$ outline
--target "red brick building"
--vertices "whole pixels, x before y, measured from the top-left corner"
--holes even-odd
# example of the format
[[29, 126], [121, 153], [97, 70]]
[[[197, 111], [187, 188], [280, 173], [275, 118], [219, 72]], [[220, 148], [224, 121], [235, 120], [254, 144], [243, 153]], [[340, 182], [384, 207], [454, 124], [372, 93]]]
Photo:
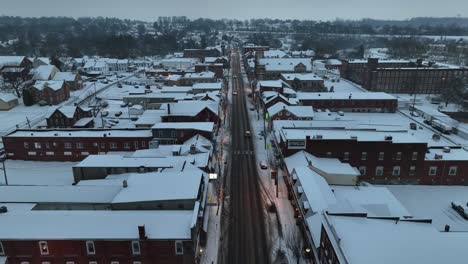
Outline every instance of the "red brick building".
[[448, 153], [441, 149], [428, 148], [427, 143], [412, 136], [407, 132], [384, 132], [368, 130], [322, 129], [317, 128], [311, 129], [305, 129], [283, 128], [280, 132], [280, 140], [279, 145], [284, 156], [289, 156], [301, 150], [305, 150], [314, 156], [336, 158], [343, 162], [348, 163], [353, 167], [358, 168], [361, 174], [360, 180], [378, 184], [417, 184], [440, 185], [466, 185], [468, 181], [468, 153], [462, 149], [451, 149]]
[[312, 106], [316, 109], [328, 109], [332, 111], [366, 112], [395, 112], [398, 105], [398, 100], [392, 95], [380, 92], [370, 93], [341, 93], [336, 92], [332, 93], [297, 93], [297, 99], [301, 105]]
[[84, 127], [92, 128], [94, 124], [92, 120], [93, 114], [91, 109], [83, 108], [79, 106], [61, 106], [48, 114], [46, 118], [48, 128], [70, 128], [74, 126], [80, 119], [87, 118], [92, 119]]
[[344, 61], [341, 73], [342, 77], [362, 85], [369, 91], [378, 91], [392, 93], [408, 93], [431, 94], [438, 94], [444, 89], [448, 89], [451, 81], [454, 77], [468, 78], [468, 68], [458, 67], [447, 65], [437, 65], [425, 64], [420, 60], [416, 61], [392, 60], [380, 60], [369, 57], [368, 61], [363, 60], [355, 61]]
[[165, 107], [168, 112], [161, 117], [163, 122], [212, 122], [215, 124], [219, 124], [219, 116], [218, 103], [207, 101], [180, 101], [182, 102], [166, 104]]
[[147, 149], [150, 141], [152, 140], [152, 134], [150, 130], [118, 129], [109, 130], [101, 129], [91, 129], [83, 130], [70, 129], [66, 130], [18, 130], [3, 137], [4, 148], [8, 159], [43, 161], [80, 161], [92, 154], [106, 153], [110, 151], [132, 151], [140, 149]]
[[34, 85], [29, 88], [32, 96], [35, 103], [42, 101], [44, 101], [51, 105], [56, 105], [61, 103], [70, 98], [70, 88], [66, 85], [64, 81], [37, 81]]

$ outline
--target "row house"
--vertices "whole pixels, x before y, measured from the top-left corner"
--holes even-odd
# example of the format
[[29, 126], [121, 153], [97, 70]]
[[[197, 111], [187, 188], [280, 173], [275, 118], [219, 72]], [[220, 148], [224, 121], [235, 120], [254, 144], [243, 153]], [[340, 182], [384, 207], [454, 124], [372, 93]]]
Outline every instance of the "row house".
[[61, 103], [65, 101], [70, 98], [70, 91], [68, 87], [64, 81], [37, 81], [29, 88], [32, 96], [33, 101], [36, 103], [43, 101], [50, 105], [56, 105]]
[[74, 127], [77, 122], [83, 119], [90, 119], [86, 123], [84, 127], [91, 128], [94, 126], [92, 109], [87, 108], [83, 108], [79, 106], [62, 106], [57, 108], [53, 111], [49, 112], [46, 117], [47, 127], [50, 128], [69, 128]]
[[398, 99], [389, 94], [381, 92], [357, 93], [333, 92], [328, 93], [297, 93], [295, 99], [302, 105], [312, 106], [316, 109], [321, 109], [325, 110], [328, 109], [332, 111], [364, 112], [395, 112], [398, 105]]
[[0, 56], [0, 71], [4, 79], [12, 81], [15, 81], [19, 79], [24, 81], [24, 80], [28, 79], [29, 72], [33, 65], [31, 60], [24, 56]]
[[66, 130], [17, 130], [3, 137], [4, 148], [8, 159], [42, 161], [80, 161], [92, 154], [101, 154], [113, 151], [134, 151], [140, 149], [147, 149], [149, 143], [152, 139], [152, 134], [150, 130], [116, 129], [111, 130], [95, 129], [80, 130], [72, 129]]

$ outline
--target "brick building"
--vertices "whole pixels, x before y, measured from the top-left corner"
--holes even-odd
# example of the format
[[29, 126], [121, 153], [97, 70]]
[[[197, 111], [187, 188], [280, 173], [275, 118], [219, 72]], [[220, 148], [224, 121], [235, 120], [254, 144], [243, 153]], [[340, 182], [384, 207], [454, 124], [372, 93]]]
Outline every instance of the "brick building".
[[309, 106], [294, 106], [287, 105], [281, 102], [279, 102], [267, 109], [271, 120], [312, 120], [314, 115], [313, 107]]
[[37, 103], [41, 101], [44, 101], [51, 105], [56, 105], [61, 103], [70, 98], [70, 91], [68, 86], [66, 85], [64, 81], [36, 81], [34, 85], [29, 88], [34, 102]]
[[[93, 127], [94, 123], [92, 119], [93, 115], [92, 110], [87, 108], [83, 108], [79, 106], [62, 106], [58, 108], [51, 112], [46, 116], [47, 128], [69, 128], [74, 127], [76, 123], [80, 120], [86, 118], [90, 120], [86, 122], [84, 127], [91, 128]], [[85, 119], [81, 121], [86, 121]]]
[[392, 93], [403, 93], [438, 94], [444, 89], [448, 89], [451, 81], [454, 77], [468, 78], [468, 68], [439, 64], [424, 64], [421, 60], [415, 61], [393, 60], [379, 60], [374, 58], [370, 58], [366, 61], [362, 60], [356, 61], [344, 61], [341, 76], [352, 81], [362, 85], [369, 91], [378, 91]]
[[165, 105], [166, 113], [161, 116], [163, 122], [212, 122], [215, 124], [219, 124], [219, 108], [218, 103], [209, 101], [183, 101], [176, 103], [170, 103]]
[[15, 81], [18, 79], [24, 80], [28, 79], [29, 72], [33, 65], [32, 61], [27, 58], [28, 57], [22, 56], [0, 56], [0, 70], [3, 78], [11, 81]]
[[259, 80], [275, 80], [280, 78], [282, 73], [308, 73], [312, 72], [312, 60], [309, 58], [263, 58], [263, 54], [259, 52], [255, 61], [255, 77]]
[[4, 148], [8, 159], [43, 161], [81, 161], [89, 155], [94, 154], [106, 153], [110, 151], [132, 151], [140, 149], [147, 149], [150, 141], [152, 140], [152, 134], [150, 130], [118, 129], [109, 130], [101, 129], [91, 129], [83, 130], [69, 129], [67, 130], [17, 130], [3, 137]]
[[69, 89], [73, 91], [82, 89], [83, 88], [83, 84], [82, 79], [79, 73], [65, 72], [57, 72], [54, 77], [53, 80], [60, 81], [64, 81], [65, 83], [69, 88]]
[[311, 73], [307, 73], [305, 74], [281, 74], [281, 79], [285, 82], [297, 92], [316, 92], [325, 90], [324, 82], [323, 78], [320, 77], [315, 74]]
[[297, 93], [296, 98], [298, 102], [302, 105], [312, 106], [316, 109], [328, 109], [333, 111], [336, 110], [354, 112], [395, 112], [398, 105], [398, 100], [393, 96], [389, 94], [381, 92], [355, 93], [336, 92], [330, 93]]

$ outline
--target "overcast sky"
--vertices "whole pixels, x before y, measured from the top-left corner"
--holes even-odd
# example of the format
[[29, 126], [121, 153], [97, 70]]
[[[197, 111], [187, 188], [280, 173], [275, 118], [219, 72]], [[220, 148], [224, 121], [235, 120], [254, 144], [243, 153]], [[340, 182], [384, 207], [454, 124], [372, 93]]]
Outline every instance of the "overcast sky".
[[185, 15], [191, 18], [205, 17], [210, 18], [235, 18], [239, 19], [258, 18], [290, 18], [320, 20], [332, 20], [336, 18], [351, 19], [369, 18], [392, 19], [404, 19], [419, 16], [468, 16], [468, 0], [323, 0], [319, 1], [315, 0], [163, 0], [39, 0], [0, 0], [0, 15], [29, 16], [70, 16], [74, 17], [89, 16], [99, 16], [125, 18], [152, 21], [161, 16]]

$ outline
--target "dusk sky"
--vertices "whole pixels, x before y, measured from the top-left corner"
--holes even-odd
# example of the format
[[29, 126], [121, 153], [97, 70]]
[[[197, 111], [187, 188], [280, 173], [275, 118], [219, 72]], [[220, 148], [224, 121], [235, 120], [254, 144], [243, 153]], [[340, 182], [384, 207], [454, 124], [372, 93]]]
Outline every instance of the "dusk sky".
[[168, 1], [156, 0], [82, 0], [78, 1], [60, 0], [16, 0], [12, 1], [0, 0], [1, 6], [0, 15], [37, 16], [70, 16], [74, 17], [89, 16], [102, 16], [135, 19], [150, 21], [154, 20], [159, 16], [166, 16], [183, 15], [193, 18], [203, 17], [210, 18], [235, 18], [239, 19], [258, 18], [290, 18], [320, 20], [332, 20], [336, 18], [351, 19], [369, 18], [390, 19], [404, 19], [419, 16], [468, 16], [468, 0], [462, 0], [343, 0], [327, 1], [305, 0], [172, 0]]

